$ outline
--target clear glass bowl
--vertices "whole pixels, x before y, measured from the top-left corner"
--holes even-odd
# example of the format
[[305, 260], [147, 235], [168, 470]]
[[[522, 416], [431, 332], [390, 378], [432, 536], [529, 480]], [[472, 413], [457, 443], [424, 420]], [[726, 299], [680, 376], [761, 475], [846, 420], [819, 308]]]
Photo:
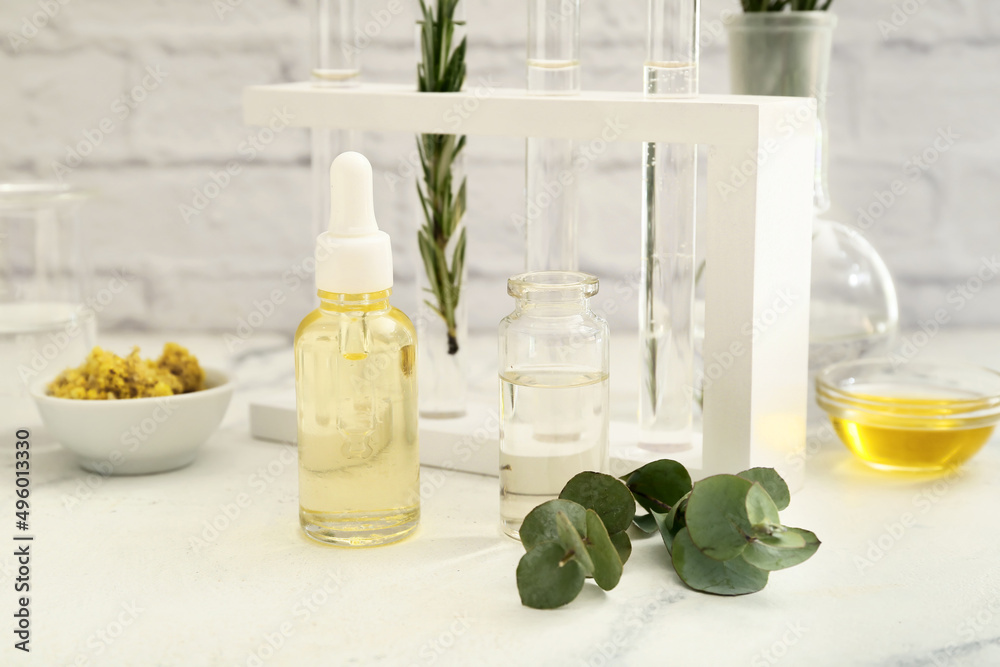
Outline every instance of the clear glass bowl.
[[827, 412], [839, 437], [850, 450], [872, 467], [891, 470], [934, 471], [950, 469], [962, 464], [976, 454], [989, 439], [1000, 418], [1000, 373], [984, 368], [955, 364], [897, 363], [889, 359], [871, 359], [837, 364], [822, 371], [816, 378], [817, 403]]

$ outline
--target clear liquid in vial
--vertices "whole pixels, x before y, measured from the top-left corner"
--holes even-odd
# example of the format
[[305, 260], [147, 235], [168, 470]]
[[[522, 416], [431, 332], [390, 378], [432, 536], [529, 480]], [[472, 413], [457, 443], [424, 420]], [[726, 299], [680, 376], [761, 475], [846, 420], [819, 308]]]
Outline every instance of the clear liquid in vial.
[[581, 83], [581, 66], [578, 60], [528, 59], [528, 91], [532, 93], [556, 95], [563, 94], [579, 94]]
[[81, 304], [68, 302], [16, 302], [0, 304], [0, 396], [11, 398], [26, 396], [31, 384], [44, 380], [50, 380], [67, 368], [78, 366], [85, 358], [93, 345], [96, 336], [94, 315]]
[[645, 92], [649, 95], [688, 97], [698, 95], [698, 67], [696, 63], [671, 62], [646, 62], [644, 70]]
[[525, 373], [512, 372], [501, 376], [502, 410], [500, 442], [501, 521], [504, 532], [516, 538], [523, 519], [537, 505], [557, 497], [564, 486], [573, 476], [584, 471], [606, 471], [608, 455], [608, 411], [609, 391], [608, 374], [589, 370], [562, 369], [542, 370]]
[[361, 71], [352, 67], [351, 69], [314, 69], [311, 71], [312, 83], [317, 86], [350, 86], [355, 85], [360, 81]]
[[[640, 415], [640, 446], [661, 453], [674, 453], [691, 449], [694, 380], [692, 322], [695, 272], [693, 251], [697, 172], [697, 151], [695, 146], [683, 144], [649, 143], [644, 145], [645, 160], [644, 253], [647, 259], [642, 307], [648, 314], [648, 322], [641, 333], [643, 354]], [[646, 97], [684, 98], [698, 94], [698, 67], [696, 63], [649, 61], [643, 70]]]

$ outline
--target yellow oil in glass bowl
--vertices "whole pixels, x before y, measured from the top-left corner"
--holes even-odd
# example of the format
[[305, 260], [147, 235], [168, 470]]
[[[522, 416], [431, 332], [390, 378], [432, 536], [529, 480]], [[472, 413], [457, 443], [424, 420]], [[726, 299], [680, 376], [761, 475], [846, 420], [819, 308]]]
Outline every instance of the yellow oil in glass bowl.
[[887, 360], [867, 360], [838, 364], [825, 370], [817, 377], [817, 402], [828, 414], [838, 435], [848, 448], [866, 463], [876, 468], [893, 470], [932, 471], [952, 468], [970, 459], [989, 440], [1000, 417], [1000, 374], [988, 369], [964, 366], [915, 363], [896, 365]]

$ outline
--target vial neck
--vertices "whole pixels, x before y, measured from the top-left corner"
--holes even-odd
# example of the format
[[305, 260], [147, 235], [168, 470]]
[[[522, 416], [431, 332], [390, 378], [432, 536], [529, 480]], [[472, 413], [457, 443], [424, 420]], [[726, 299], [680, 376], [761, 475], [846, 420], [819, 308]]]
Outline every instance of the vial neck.
[[318, 295], [321, 301], [320, 309], [325, 312], [348, 313], [362, 313], [381, 312], [390, 310], [389, 297], [392, 289], [388, 289], [377, 292], [364, 294], [347, 294], [318, 291]]
[[516, 310], [535, 315], [544, 315], [559, 316], [586, 313], [590, 308], [589, 299], [581, 297], [553, 298], [551, 294], [537, 295], [525, 295], [515, 300]]

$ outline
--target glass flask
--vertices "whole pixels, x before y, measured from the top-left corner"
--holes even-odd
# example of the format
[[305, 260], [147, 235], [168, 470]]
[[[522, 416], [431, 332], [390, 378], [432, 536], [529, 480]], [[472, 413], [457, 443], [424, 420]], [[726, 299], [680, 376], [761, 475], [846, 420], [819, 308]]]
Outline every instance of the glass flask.
[[90, 293], [91, 273], [78, 214], [81, 205], [92, 195], [85, 191], [58, 184], [36, 183], [32, 184], [0, 184], [0, 395], [4, 398], [24, 398], [30, 385], [52, 378], [67, 367], [79, 365], [93, 345], [96, 335], [96, 316], [124, 286], [118, 277], [94, 299]]
[[501, 397], [500, 454], [500, 492], [501, 524], [505, 533], [516, 538], [523, 518], [537, 505], [557, 497], [567, 481], [582, 471], [607, 472], [609, 440], [609, 330], [606, 321], [592, 311], [590, 301], [599, 290], [598, 278], [581, 272], [548, 271], [520, 274], [508, 280], [508, 292], [515, 300], [515, 309], [499, 325], [499, 377]]
[[772, 95], [816, 98], [818, 119], [816, 129], [818, 148], [814, 184], [815, 217], [807, 222], [813, 226], [810, 338], [810, 370], [812, 374], [830, 364], [888, 352], [898, 329], [898, 303], [891, 275], [873, 246], [857, 230], [841, 223], [819, 219], [831, 206], [827, 179], [829, 157], [826, 106], [833, 37], [837, 16], [825, 11], [746, 14], [735, 17], [728, 27], [729, 32], [732, 91], [737, 94]]

